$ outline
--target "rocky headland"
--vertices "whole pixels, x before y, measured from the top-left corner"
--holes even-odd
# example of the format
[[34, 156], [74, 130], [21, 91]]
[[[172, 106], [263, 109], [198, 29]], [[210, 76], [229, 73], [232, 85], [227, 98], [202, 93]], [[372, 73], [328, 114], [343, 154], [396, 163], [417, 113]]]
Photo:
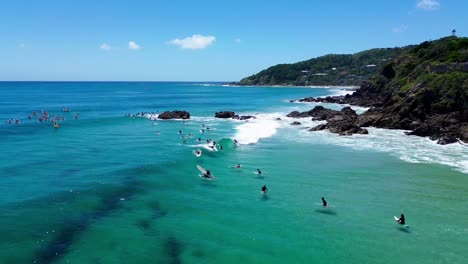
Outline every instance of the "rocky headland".
[[340, 112], [319, 107], [303, 113], [290, 113], [290, 117], [312, 117], [317, 120], [326, 120], [327, 124], [321, 125], [311, 130], [327, 129], [332, 132], [347, 135], [355, 133], [364, 133], [361, 127], [371, 127], [408, 130], [407, 134], [428, 137], [440, 144], [448, 144], [462, 141], [468, 144], [468, 38], [449, 37], [430, 42], [425, 42], [405, 52], [383, 67], [381, 72], [362, 84], [359, 89], [351, 95], [320, 98], [311, 97], [295, 100], [301, 102], [314, 102], [346, 104], [369, 107], [371, 108], [359, 116], [346, 106]]

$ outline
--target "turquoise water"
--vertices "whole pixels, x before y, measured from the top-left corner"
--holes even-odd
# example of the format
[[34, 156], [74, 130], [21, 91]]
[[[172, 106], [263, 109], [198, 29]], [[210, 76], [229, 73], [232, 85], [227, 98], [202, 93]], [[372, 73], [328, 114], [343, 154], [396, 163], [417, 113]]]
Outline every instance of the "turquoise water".
[[[284, 116], [292, 110], [308, 110], [315, 105], [290, 103], [288, 99], [342, 93], [339, 89], [226, 87], [216, 84], [175, 83], [0, 83], [0, 140], [1, 144], [0, 163], [0, 263], [322, 263], [466, 263], [468, 238], [468, 148], [458, 144], [440, 146], [424, 138], [404, 136], [403, 132], [370, 128], [370, 135], [342, 137], [325, 132], [308, 132], [307, 128], [318, 124], [308, 119], [299, 120], [302, 126], [289, 126], [292, 121]], [[152, 116], [131, 118], [125, 115], [141, 112], [158, 112], [175, 109], [188, 110], [192, 117], [188, 123], [180, 120], [148, 120]], [[231, 110], [241, 114], [253, 114], [259, 118], [247, 121], [215, 120], [214, 113], [221, 110]], [[27, 119], [30, 113], [43, 111], [66, 117], [55, 129], [51, 123]], [[223, 151], [211, 152], [197, 140], [214, 139], [225, 147]], [[211, 170], [218, 180], [206, 181], [198, 177], [197, 164]], [[399, 227], [392, 218], [404, 212], [410, 229]], [[317, 204], [323, 195], [335, 208], [324, 209]], [[259, 189], [265, 184], [270, 189], [268, 196], [262, 196]], [[178, 133], [195, 135], [184, 143]], [[201, 148], [203, 155], [198, 159], [191, 151]], [[263, 177], [253, 174], [258, 167], [265, 173]], [[20, 119], [20, 124], [8, 124], [8, 119]], [[201, 134], [202, 124], [212, 128]], [[235, 148], [232, 139], [237, 139], [241, 144]], [[61, 112], [63, 107], [71, 107], [71, 112]], [[240, 170], [232, 167], [239, 163], [244, 165]], [[343, 106], [326, 105], [337, 110]]]

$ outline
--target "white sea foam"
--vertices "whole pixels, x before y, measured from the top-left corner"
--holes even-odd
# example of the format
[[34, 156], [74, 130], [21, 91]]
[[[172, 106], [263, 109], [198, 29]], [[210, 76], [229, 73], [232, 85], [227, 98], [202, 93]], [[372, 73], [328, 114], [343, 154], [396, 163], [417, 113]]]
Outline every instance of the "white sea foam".
[[351, 107], [352, 109], [356, 111], [357, 114], [361, 114], [368, 110], [369, 109], [368, 107], [364, 107], [346, 104], [325, 103], [321, 102], [297, 102], [297, 101], [293, 103], [295, 106], [288, 108], [292, 111], [307, 111], [314, 108], [316, 106], [322, 106], [329, 109], [336, 110], [338, 111], [347, 106]]
[[348, 94], [353, 94], [351, 93], [355, 92], [355, 89], [338, 89], [334, 88], [330, 90], [330, 96], [344, 96]]
[[270, 114], [260, 114], [256, 115], [256, 119], [251, 119], [247, 121], [238, 121], [243, 123], [235, 127], [237, 131], [234, 137], [240, 144], [251, 144], [256, 143], [261, 139], [270, 137], [277, 133], [277, 130], [282, 124], [275, 119], [282, 117], [282, 113], [274, 113]]
[[391, 155], [411, 163], [432, 163], [446, 165], [468, 174], [468, 147], [459, 144], [439, 145], [427, 138], [415, 136], [409, 136], [405, 135], [403, 130], [392, 130], [373, 128], [367, 128], [370, 134], [366, 135], [341, 136], [324, 131], [311, 132], [302, 130], [298, 130], [297, 137], [293, 137], [294, 133], [288, 135], [291, 140], [322, 144], [328, 144], [349, 147], [356, 150], [369, 150], [389, 153]]

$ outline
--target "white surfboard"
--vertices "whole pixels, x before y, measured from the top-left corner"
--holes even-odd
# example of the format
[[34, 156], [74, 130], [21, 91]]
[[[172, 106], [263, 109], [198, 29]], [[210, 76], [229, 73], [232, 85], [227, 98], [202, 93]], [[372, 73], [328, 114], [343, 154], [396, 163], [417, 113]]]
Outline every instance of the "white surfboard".
[[[396, 222], [401, 225], [402, 224], [400, 224], [399, 219], [398, 217], [394, 216], [394, 219]], [[402, 226], [407, 227], [405, 228], [409, 228], [409, 226], [405, 224], [406, 225], [402, 225]]]
[[197, 165], [197, 169], [203, 174], [198, 176], [202, 177], [201, 178], [209, 180], [215, 180], [216, 178], [215, 176], [211, 175], [211, 177], [207, 177], [205, 176], [207, 172], [206, 170], [199, 165]]
[[204, 174], [200, 174], [198, 175], [201, 179], [205, 180], [210, 181], [216, 180], [216, 178], [212, 176], [212, 178], [208, 178], [203, 175]]
[[323, 203], [315, 203], [315, 205], [322, 207], [329, 208], [333, 208], [336, 206], [332, 205], [331, 205], [327, 203], [327, 206], [323, 206]]

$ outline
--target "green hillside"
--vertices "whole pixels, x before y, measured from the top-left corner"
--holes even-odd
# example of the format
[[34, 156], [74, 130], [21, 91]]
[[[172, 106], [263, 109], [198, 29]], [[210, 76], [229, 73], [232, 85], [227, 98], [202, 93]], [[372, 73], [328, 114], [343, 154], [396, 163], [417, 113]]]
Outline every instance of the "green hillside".
[[293, 85], [297, 86], [312, 85], [360, 85], [366, 80], [381, 70], [383, 66], [410, 47], [402, 48], [391, 48], [373, 49], [353, 54], [332, 54], [292, 64], [280, 64], [269, 68], [249, 77], [243, 79], [237, 84], [244, 85]]
[[380, 73], [375, 75], [351, 96], [347, 96], [343, 102], [352, 104], [372, 106], [374, 107], [361, 116], [361, 125], [412, 130], [411, 134], [422, 136], [429, 136], [434, 139], [439, 139], [439, 143], [443, 144], [456, 142], [458, 138], [468, 143], [468, 38], [448, 37], [433, 41], [427, 41], [404, 52], [383, 67]]

